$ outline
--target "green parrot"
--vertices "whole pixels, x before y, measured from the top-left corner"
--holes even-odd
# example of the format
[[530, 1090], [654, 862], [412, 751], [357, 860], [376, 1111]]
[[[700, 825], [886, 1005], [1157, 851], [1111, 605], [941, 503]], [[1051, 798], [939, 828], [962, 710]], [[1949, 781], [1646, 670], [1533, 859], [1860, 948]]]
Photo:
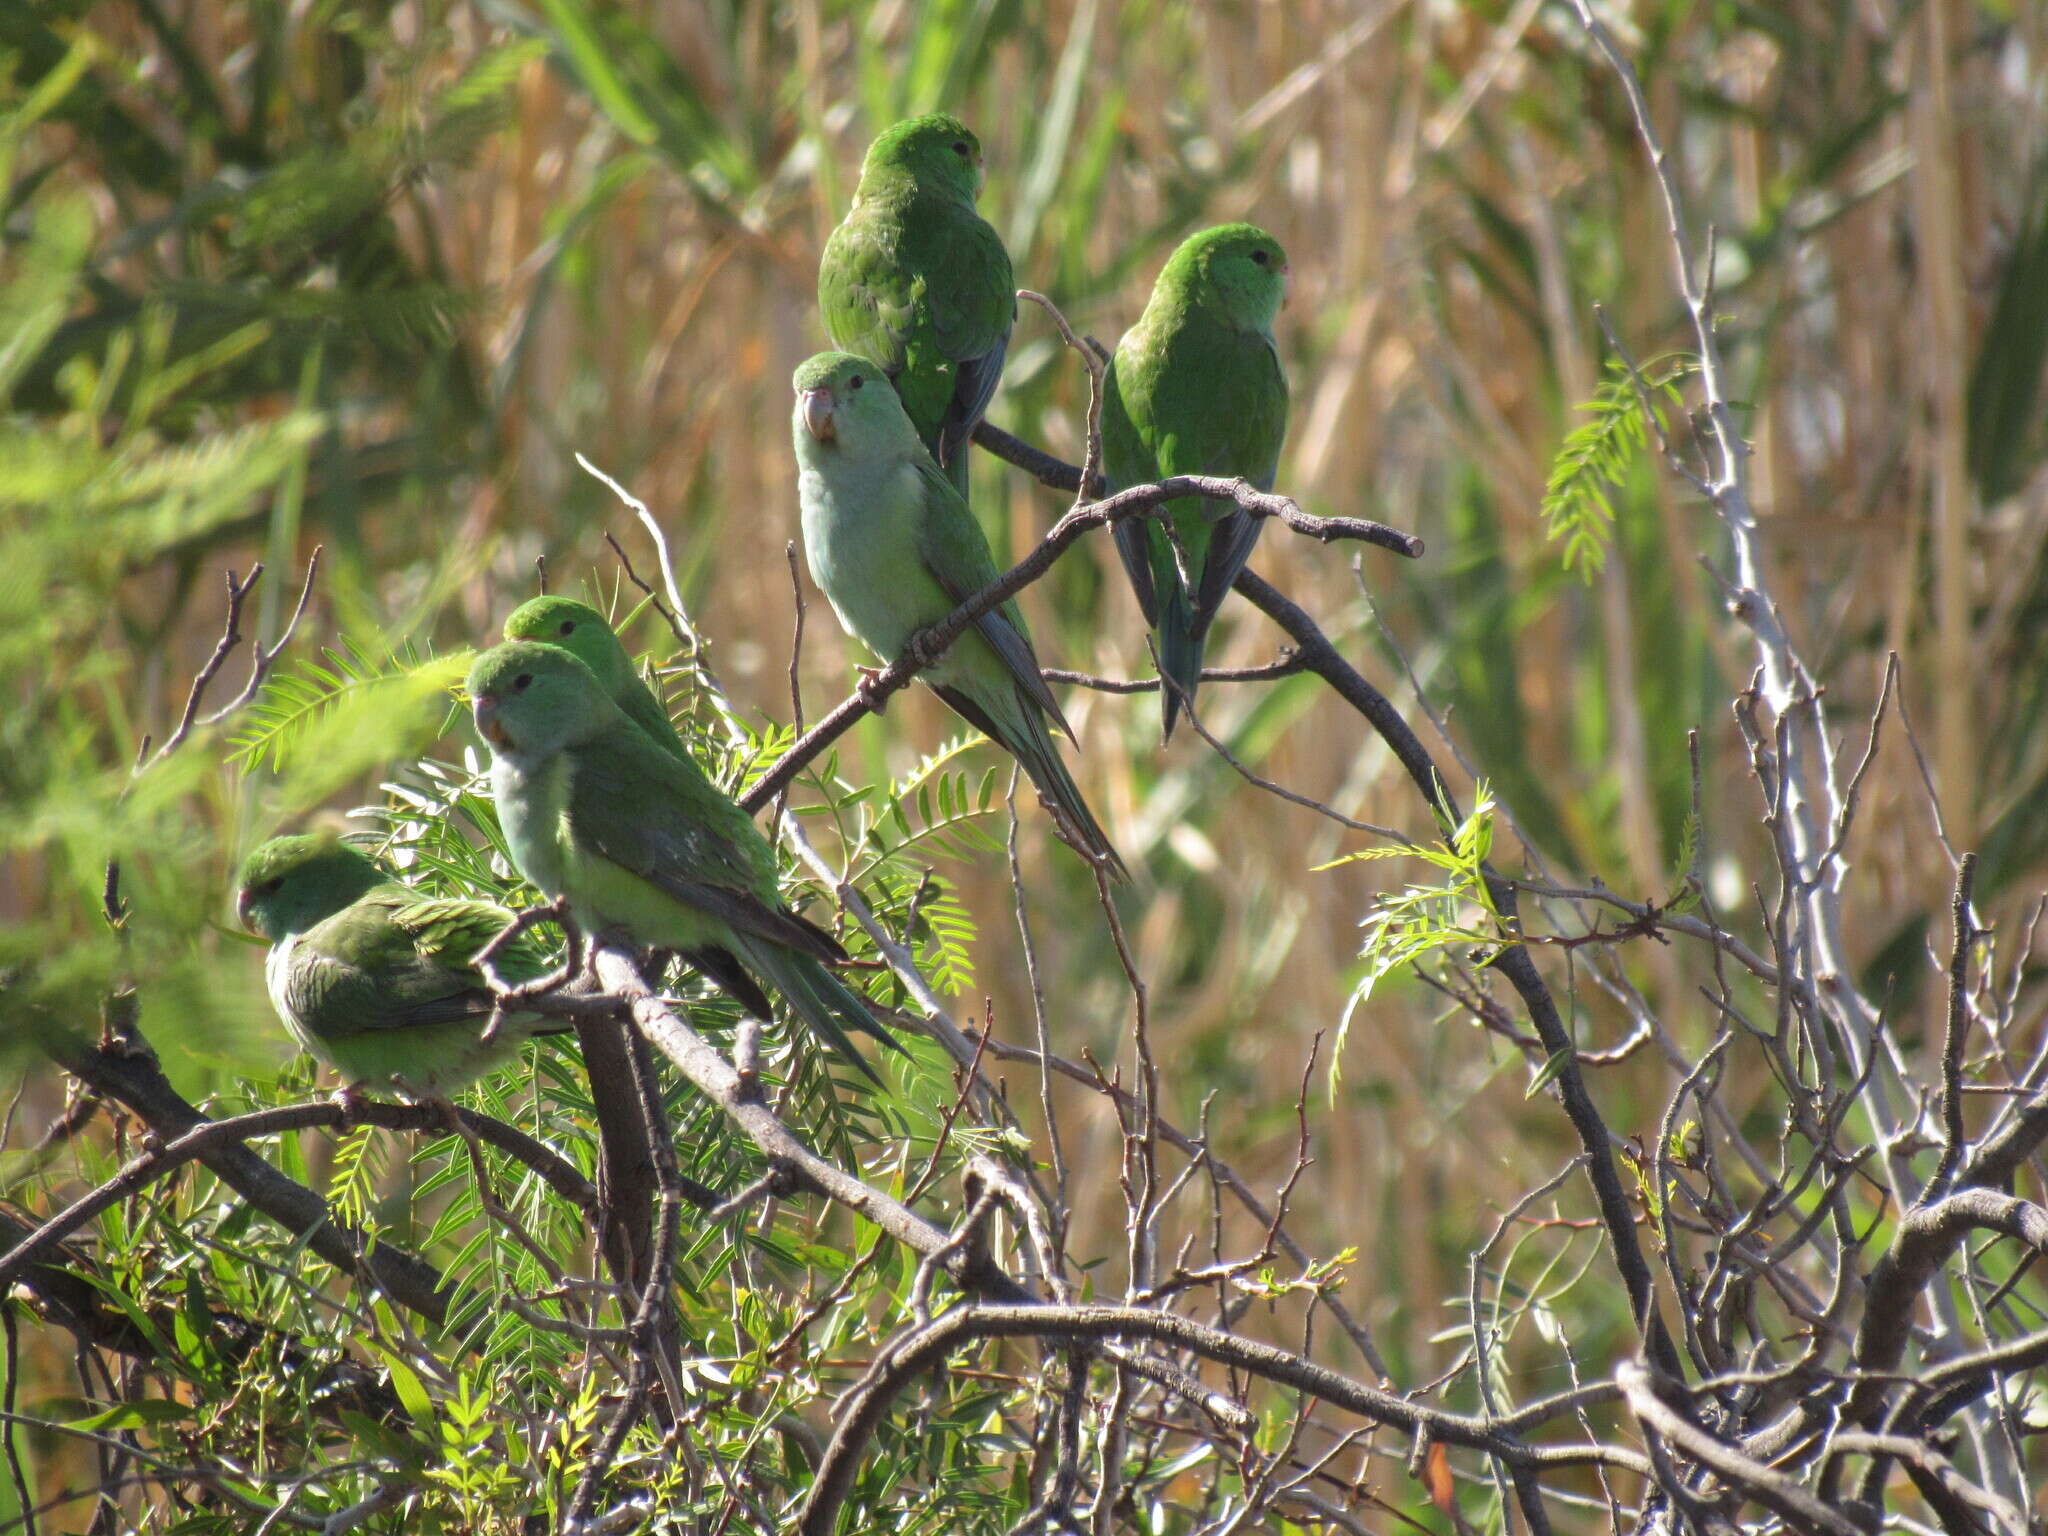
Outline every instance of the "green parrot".
[[[439, 1100], [509, 1061], [528, 1035], [568, 1029], [566, 1021], [514, 1014], [488, 1043], [481, 1038], [492, 1013], [492, 996], [472, 958], [515, 919], [510, 909], [487, 901], [429, 897], [398, 881], [363, 853], [329, 834], [275, 837], [255, 850], [241, 868], [237, 911], [244, 925], [271, 943], [265, 977], [274, 1006], [300, 1045], [341, 1074], [350, 1094], [365, 1086], [396, 1086], [410, 1097]], [[515, 984], [541, 977], [549, 968], [542, 952], [522, 934], [493, 958], [500, 977]]]
[[980, 143], [958, 119], [942, 113], [901, 120], [878, 136], [867, 153], [852, 207], [824, 247], [819, 276], [819, 302], [832, 343], [877, 365], [893, 384], [920, 439], [964, 499], [968, 490], [968, 443], [997, 386], [1017, 310], [1011, 264], [999, 235], [975, 210], [983, 176]]
[[[793, 434], [798, 461], [802, 528], [811, 573], [846, 629], [885, 662], [894, 661], [913, 635], [935, 624], [999, 574], [985, 536], [955, 487], [920, 449], [916, 431], [897, 397], [870, 361], [842, 353], [824, 353], [796, 369]], [[1012, 602], [981, 617], [921, 678], [952, 708], [1017, 759], [1078, 847], [1122, 879], [1124, 867], [1061, 761], [1051, 728], [1073, 736], [1040, 672], [1022, 614]]]
[[[1119, 489], [1184, 473], [1239, 477], [1270, 491], [1286, 429], [1288, 391], [1271, 330], [1285, 298], [1288, 262], [1270, 233], [1238, 222], [1201, 231], [1183, 242], [1163, 267], [1141, 319], [1123, 335], [1105, 379], [1102, 434], [1105, 474]], [[1206, 634], [1259, 536], [1261, 521], [1226, 502], [1187, 497], [1164, 505], [1172, 533], [1157, 520], [1126, 520], [1113, 529], [1118, 548], [1147, 622], [1157, 632], [1159, 666], [1192, 700], [1199, 681]], [[1181, 704], [1173, 689], [1162, 685], [1163, 738], [1170, 738]]]
[[772, 848], [748, 816], [713, 785], [691, 758], [664, 751], [617, 706], [582, 659], [555, 645], [513, 640], [486, 652], [474, 662], [466, 683], [478, 732], [493, 750], [493, 793], [512, 857], [526, 879], [551, 896], [564, 897], [587, 931], [624, 930], [636, 943], [681, 952], [764, 1022], [772, 1013], [757, 976], [770, 982], [801, 1021], [874, 1079], [841, 1025], [863, 1031], [900, 1050], [861, 999], [825, 968], [849, 958], [828, 932], [782, 906]]
[[687, 758], [687, 753], [668, 713], [637, 671], [629, 654], [603, 615], [588, 605], [565, 597], [544, 595], [519, 606], [505, 621], [504, 636], [507, 641], [525, 640], [558, 646], [579, 658], [596, 677], [603, 691], [659, 746], [676, 758]]
[[[529, 640], [561, 647], [585, 663], [605, 693], [656, 745], [685, 765], [686, 776], [701, 776], [701, 769], [688, 753], [667, 712], [639, 674], [625, 648], [605, 618], [591, 606], [560, 596], [541, 596], [523, 605], [507, 618], [504, 629], [506, 640]], [[744, 966], [727, 950], [705, 947], [685, 953], [684, 960], [765, 1019], [770, 1004]]]

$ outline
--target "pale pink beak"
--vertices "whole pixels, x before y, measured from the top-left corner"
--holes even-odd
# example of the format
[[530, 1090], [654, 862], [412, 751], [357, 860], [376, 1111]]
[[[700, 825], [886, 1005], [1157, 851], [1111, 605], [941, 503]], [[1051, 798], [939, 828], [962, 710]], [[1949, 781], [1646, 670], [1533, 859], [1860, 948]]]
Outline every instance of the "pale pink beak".
[[476, 730], [481, 737], [496, 750], [504, 750], [510, 746], [510, 739], [499, 719], [497, 701], [488, 695], [481, 695], [473, 700], [473, 717]]
[[829, 442], [836, 439], [834, 415], [836, 401], [828, 389], [820, 388], [806, 391], [801, 395], [802, 418], [806, 429], [816, 441]]

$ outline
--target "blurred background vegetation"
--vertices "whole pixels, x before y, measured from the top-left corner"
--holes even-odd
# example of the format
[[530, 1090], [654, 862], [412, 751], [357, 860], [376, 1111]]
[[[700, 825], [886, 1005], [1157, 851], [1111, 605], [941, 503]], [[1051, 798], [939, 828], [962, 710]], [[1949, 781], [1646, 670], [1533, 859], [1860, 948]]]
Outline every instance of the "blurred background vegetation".
[[[1702, 845], [1714, 900], [1740, 926], [1759, 811], [1727, 709], [1751, 662], [1699, 560], [1721, 552], [1708, 514], [1657, 465], [1639, 461], [1614, 489], [1614, 546], [1592, 580], [1566, 571], [1539, 511], [1551, 462], [1603, 375], [1597, 304], [1638, 358], [1684, 346], [1662, 211], [1619, 94], [1561, 6], [1428, 0], [1206, 4], [981, 1], [608, 4], [588, 0], [21, 0], [0, 7], [0, 930], [0, 1066], [46, 1120], [60, 1086], [9, 1042], [38, 1009], [89, 1024], [117, 958], [98, 911], [103, 859], [122, 851], [148, 1027], [187, 1096], [284, 1064], [253, 950], [227, 930], [229, 872], [277, 823], [376, 800], [391, 762], [432, 748], [446, 717], [432, 686], [335, 720], [294, 769], [238, 771], [212, 734], [128, 786], [138, 741], [166, 734], [220, 628], [220, 570], [266, 561], [257, 630], [275, 635], [314, 544], [326, 567], [285, 668], [329, 645], [369, 674], [490, 636], [545, 560], [552, 589], [615, 588], [607, 529], [652, 567], [646, 536], [573, 458], [583, 452], [655, 510], [717, 672], [743, 711], [786, 725], [796, 507], [788, 435], [790, 369], [821, 344], [815, 263], [877, 127], [941, 105], [965, 116], [987, 149], [985, 212], [1009, 243], [1018, 277], [1112, 344], [1175, 242], [1203, 223], [1252, 217], [1281, 237], [1295, 273], [1280, 344], [1295, 396], [1280, 484], [1312, 510], [1374, 516], [1427, 539], [1419, 563], [1267, 535], [1254, 560], [1410, 711], [1409, 673], [1549, 868], [1655, 901], [1679, 874], [1694, 728], [1706, 763]], [[1755, 490], [1778, 590], [1853, 749], [1893, 649], [1955, 844], [1984, 850], [1980, 904], [2017, 918], [2048, 863], [2048, 444], [2040, 402], [2048, 304], [2048, 11], [2024, 2], [1639, 3], [1612, 8], [1699, 212], [1717, 226], [1725, 340], [1754, 432]], [[1359, 840], [1247, 784], [1188, 732], [1162, 753], [1148, 701], [1074, 692], [1080, 780], [1138, 878], [1123, 900], [1186, 1124], [1210, 1092], [1217, 1149], [1260, 1184], [1292, 1160], [1294, 1092], [1310, 1037], [1335, 1025], [1358, 977], [1358, 921], [1399, 864], [1310, 872]], [[1375, 990], [1315, 1122], [1299, 1235], [1325, 1252], [1361, 1243], [1348, 1294], [1405, 1380], [1435, 1373], [1437, 1312], [1504, 1197], [1569, 1156], [1568, 1132], [1511, 1048], [1441, 1021], [1438, 995], [1398, 981]], [[1948, 893], [1919, 770], [1895, 736], [1864, 786], [1857, 952], [1909, 1044], [1931, 1017], [1926, 932]], [[1429, 832], [1388, 756], [1313, 677], [1203, 693], [1208, 723], [1253, 769], [1364, 819]], [[1128, 999], [1082, 872], [1025, 807], [1023, 861], [1058, 1044], [1111, 1062], [1127, 1047]], [[1048, 664], [1125, 677], [1149, 671], [1136, 609], [1103, 541], [1026, 595]], [[1077, 459], [1086, 377], [1027, 306], [992, 421]], [[978, 928], [966, 1011], [1024, 1031], [1030, 1006], [1001, 858], [941, 861]], [[902, 770], [954, 729], [935, 702], [912, 694], [843, 745], [849, 781]], [[1024, 551], [1061, 502], [981, 455], [974, 501], [1000, 550]], [[1627, 974], [1677, 1029], [1706, 1035], [1698, 959], [1639, 945]], [[800, 672], [811, 718], [848, 690], [852, 653], [814, 597]], [[1663, 1064], [1645, 1053], [1595, 1081], [1616, 1130], [1653, 1135]], [[1629, 1032], [1621, 1003], [1546, 957], [1589, 1045]], [[1211, 665], [1271, 660], [1277, 633], [1241, 604], [1226, 608]], [[1108, 1168], [1117, 1132], [1098, 1100], [1073, 1099], [1069, 1148]], [[1123, 1219], [1113, 1189], [1079, 1223]]]

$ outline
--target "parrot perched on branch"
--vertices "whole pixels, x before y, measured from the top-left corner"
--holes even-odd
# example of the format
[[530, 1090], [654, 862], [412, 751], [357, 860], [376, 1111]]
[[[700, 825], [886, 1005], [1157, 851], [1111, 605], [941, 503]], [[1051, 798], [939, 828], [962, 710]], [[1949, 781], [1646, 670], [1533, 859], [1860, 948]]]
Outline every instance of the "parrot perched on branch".
[[[1102, 441], [1106, 478], [1118, 489], [1184, 474], [1241, 477], [1263, 491], [1272, 489], [1286, 427], [1289, 394], [1273, 338], [1273, 326], [1285, 299], [1288, 262], [1277, 240], [1252, 224], [1236, 223], [1204, 230], [1183, 241], [1161, 271], [1143, 315], [1122, 337], [1104, 381]], [[1147, 621], [1157, 634], [1159, 668], [1192, 700], [1200, 679], [1205, 641], [1214, 617], [1257, 541], [1262, 521], [1225, 501], [1186, 497], [1166, 504], [1152, 519], [1122, 521], [1114, 529], [1117, 546]], [[1163, 737], [1170, 738], [1182, 701], [1162, 680]]]
[[[847, 630], [886, 663], [897, 659], [913, 635], [933, 625], [1000, 575], [985, 536], [956, 489], [922, 451], [912, 422], [871, 361], [842, 353], [822, 353], [796, 370], [793, 433], [798, 461], [802, 527], [810, 571]], [[1061, 761], [1052, 730], [1072, 734], [1043, 678], [1018, 605], [1009, 601], [983, 616], [920, 676], [942, 700], [1017, 759], [1078, 849], [1122, 879], [1122, 863]]]
[[800, 1021], [872, 1078], [873, 1070], [854, 1049], [846, 1030], [860, 1030], [900, 1050], [861, 998], [826, 969], [849, 958], [831, 934], [782, 905], [772, 848], [754, 823], [685, 755], [672, 755], [624, 713], [583, 660], [556, 645], [514, 640], [488, 651], [474, 662], [466, 684], [478, 732], [493, 750], [492, 782], [500, 820], [515, 862], [527, 879], [547, 894], [564, 898], [586, 931], [624, 930], [636, 943], [681, 952], [765, 1022], [772, 1014], [761, 980], [773, 987]]
[[833, 344], [876, 365], [893, 385], [920, 440], [963, 498], [968, 490], [968, 442], [996, 390], [1015, 318], [1016, 302], [1010, 259], [997, 232], [975, 210], [984, 172], [979, 141], [956, 117], [935, 114], [900, 121], [877, 136], [866, 156], [852, 207], [825, 245], [819, 273], [819, 303]]
[[[300, 1044], [343, 1076], [348, 1092], [393, 1085], [412, 1098], [439, 1100], [508, 1062], [528, 1035], [566, 1030], [567, 1022], [531, 1014], [509, 1014], [491, 1040], [482, 1038], [494, 1008], [492, 996], [474, 957], [516, 920], [513, 911], [490, 901], [430, 897], [398, 881], [361, 851], [331, 835], [305, 834], [272, 838], [249, 855], [240, 873], [237, 911], [244, 925], [271, 943], [265, 976], [273, 1005]], [[500, 978], [515, 985], [546, 975], [546, 957], [524, 933], [493, 957]]]

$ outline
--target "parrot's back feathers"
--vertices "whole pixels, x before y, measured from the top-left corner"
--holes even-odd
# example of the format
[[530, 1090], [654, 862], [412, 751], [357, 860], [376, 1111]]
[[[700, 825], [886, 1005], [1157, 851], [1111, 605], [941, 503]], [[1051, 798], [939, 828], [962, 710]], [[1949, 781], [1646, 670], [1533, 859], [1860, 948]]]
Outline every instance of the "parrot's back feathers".
[[972, 189], [887, 156], [878, 167], [872, 156], [853, 206], [826, 243], [819, 270], [819, 302], [833, 345], [874, 362], [895, 386], [920, 440], [957, 490], [967, 491], [967, 444], [993, 397], [1002, 371], [1016, 311], [1013, 268], [1000, 236], [974, 208]]
[[[1143, 317], [1122, 337], [1105, 379], [1102, 426], [1105, 473], [1115, 489], [1186, 474], [1242, 477], [1264, 490], [1273, 485], [1287, 422], [1288, 390], [1269, 325], [1284, 291], [1285, 262], [1276, 242], [1253, 226], [1232, 224], [1190, 236], [1162, 271]], [[1161, 669], [1194, 698], [1208, 631], [1258, 539], [1262, 522], [1227, 502], [1185, 497], [1164, 505], [1149, 519], [1124, 521], [1114, 531], [1117, 548], [1149, 627], [1157, 631]], [[1162, 687], [1163, 732], [1170, 737], [1182, 703], [1174, 689]]]

